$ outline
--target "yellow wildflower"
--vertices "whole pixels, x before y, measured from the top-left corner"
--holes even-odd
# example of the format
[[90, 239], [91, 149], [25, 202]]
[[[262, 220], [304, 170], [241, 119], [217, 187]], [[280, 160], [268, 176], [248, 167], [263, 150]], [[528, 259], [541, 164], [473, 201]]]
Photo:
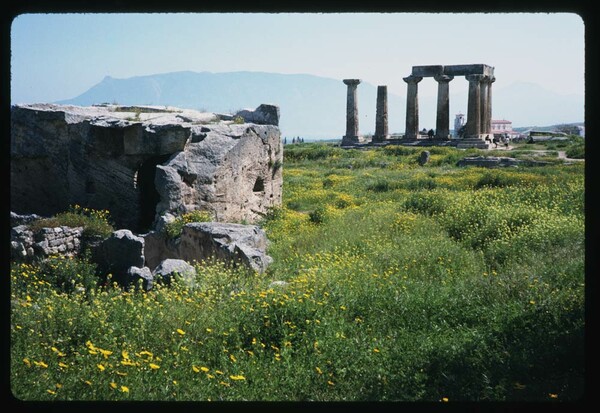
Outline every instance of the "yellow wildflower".
[[122, 360], [120, 363], [121, 365], [126, 366], [134, 366], [137, 364], [129, 360]]
[[123, 372], [116, 371], [116, 374], [120, 376], [127, 376], [127, 373]]
[[229, 375], [230, 379], [237, 381], [241, 380], [245, 380], [245, 377], [242, 375]]
[[129, 388], [126, 386], [121, 386], [121, 391], [124, 393], [129, 393]]
[[48, 366], [47, 364], [42, 361], [37, 362], [37, 361], [32, 362], [37, 366], [44, 368], [47, 368]]
[[160, 368], [160, 366], [156, 364], [152, 363], [150, 363], [149, 366], [151, 369], [156, 370]]
[[183, 336], [184, 334], [185, 336], [185, 331], [184, 331], [181, 329], [179, 329], [175, 330], [178, 331], [176, 332]]
[[56, 353], [60, 357], [64, 357], [65, 355], [65, 353], [63, 353], [60, 351], [55, 347], [51, 347], [51, 350]]
[[31, 365], [31, 364], [28, 358], [24, 358], [23, 361], [29, 368]]
[[323, 374], [322, 370], [317, 366], [316, 368], [315, 368], [317, 372], [319, 375]]
[[68, 365], [62, 362], [60, 362], [58, 363], [59, 367], [65, 368], [68, 368]]
[[204, 367], [200, 367], [200, 370], [204, 372], [208, 372], [209, 370], [209, 368], [202, 366]]
[[46, 391], [50, 394], [54, 395], [57, 393], [54, 391], [49, 389], [47, 390]]
[[104, 357], [105, 359], [108, 358], [109, 354], [110, 355], [114, 353], [111, 351], [100, 349], [98, 349]]
[[101, 364], [97, 364], [97, 366], [100, 371], [104, 371], [105, 369], [105, 367]]
[[115, 382], [111, 382], [110, 385], [111, 388], [115, 389], [117, 388], [117, 384]]
[[192, 370], [197, 373], [201, 370], [197, 367], [195, 366], [194, 366], [192, 366]]

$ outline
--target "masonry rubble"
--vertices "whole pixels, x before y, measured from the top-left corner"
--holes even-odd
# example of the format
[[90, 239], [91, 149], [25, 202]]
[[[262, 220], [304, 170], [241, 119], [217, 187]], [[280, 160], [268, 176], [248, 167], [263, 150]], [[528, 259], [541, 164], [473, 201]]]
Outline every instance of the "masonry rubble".
[[244, 121], [223, 120], [215, 114], [168, 107], [102, 105], [87, 107], [47, 104], [30, 104], [11, 106], [11, 210], [18, 214], [33, 213], [44, 216], [51, 216], [76, 204], [99, 210], [108, 210], [117, 227], [142, 232], [152, 229], [160, 217], [167, 213], [175, 215], [195, 210], [210, 211], [218, 222], [245, 221], [252, 223], [266, 214], [270, 208], [281, 205], [283, 152], [279, 127], [279, 107], [262, 104], [255, 110], [242, 110], [236, 116]]
[[[189, 265], [182, 260], [194, 261], [214, 257], [261, 272], [272, 262], [266, 251], [268, 241], [264, 232], [256, 225], [227, 224], [228, 220], [254, 222], [274, 207], [281, 205], [283, 150], [278, 126], [280, 113], [278, 106], [262, 104], [255, 110], [246, 109], [229, 116], [176, 108], [106, 105], [83, 107], [48, 104], [14, 105], [11, 109], [11, 253], [12, 260], [27, 261], [55, 254], [74, 255], [81, 253], [83, 244], [83, 228], [55, 227], [32, 231], [29, 225], [36, 220], [62, 212], [74, 203], [98, 210], [109, 210], [113, 221], [120, 229], [107, 238], [89, 244], [93, 260], [104, 274], [112, 273], [114, 280], [126, 286], [141, 280], [145, 289], [151, 289], [156, 279], [165, 281], [175, 273], [184, 272], [187, 284], [194, 285]], [[196, 226], [188, 224], [175, 247], [154, 248], [164, 241], [164, 225], [178, 215], [194, 210], [211, 212], [215, 221]]]

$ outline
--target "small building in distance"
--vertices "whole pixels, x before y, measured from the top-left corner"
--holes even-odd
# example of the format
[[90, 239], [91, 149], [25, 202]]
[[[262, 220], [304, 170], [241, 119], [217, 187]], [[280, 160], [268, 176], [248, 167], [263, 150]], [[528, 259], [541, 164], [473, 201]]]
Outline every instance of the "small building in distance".
[[520, 133], [512, 130], [512, 122], [507, 120], [502, 120], [491, 120], [491, 127], [493, 135], [498, 135], [498, 137], [502, 136], [503, 134], [507, 134], [509, 138], [513, 139], [519, 137]]
[[465, 115], [462, 113], [457, 113], [455, 117], [454, 124], [453, 137], [457, 138], [458, 136], [459, 131], [465, 124]]

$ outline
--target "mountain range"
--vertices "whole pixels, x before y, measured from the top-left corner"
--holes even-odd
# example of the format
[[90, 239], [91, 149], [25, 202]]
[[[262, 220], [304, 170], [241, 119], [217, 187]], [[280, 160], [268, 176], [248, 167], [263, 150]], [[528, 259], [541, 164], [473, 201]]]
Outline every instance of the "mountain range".
[[[258, 72], [232, 72], [220, 73], [185, 71], [117, 79], [109, 76], [79, 96], [56, 103], [86, 106], [103, 103], [116, 103], [124, 105], [164, 105], [202, 110], [219, 113], [231, 113], [244, 108], [254, 108], [263, 103], [279, 105], [281, 114], [280, 127], [283, 136], [289, 137], [300, 136], [309, 140], [341, 138], [345, 131], [346, 101], [346, 87], [340, 80], [305, 74], [285, 74]], [[493, 88], [493, 118], [511, 120], [514, 127], [528, 125], [544, 125], [579, 122], [584, 118], [584, 95], [561, 95], [546, 89], [534, 83], [518, 82], [503, 88]], [[361, 134], [371, 134], [375, 128], [376, 86], [363, 81], [358, 88], [359, 124]], [[390, 133], [404, 133], [406, 98], [403, 90], [400, 94], [393, 93], [388, 89], [388, 116]], [[420, 128], [435, 128], [436, 101], [436, 96], [419, 96]], [[467, 105], [467, 94], [465, 86], [464, 91], [450, 94], [451, 129], [453, 125], [454, 114], [460, 110], [465, 113]]]

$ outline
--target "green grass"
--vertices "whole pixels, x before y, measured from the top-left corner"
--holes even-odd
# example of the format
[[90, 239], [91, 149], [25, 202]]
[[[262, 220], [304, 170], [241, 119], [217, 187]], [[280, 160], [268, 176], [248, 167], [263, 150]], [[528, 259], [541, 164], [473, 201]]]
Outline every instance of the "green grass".
[[[146, 292], [124, 292], [111, 286], [82, 289], [58, 288], [78, 273], [89, 274], [88, 264], [63, 264], [58, 257], [50, 270], [47, 264], [13, 264], [11, 271], [11, 386], [14, 396], [27, 400], [117, 400], [436, 401], [572, 401], [582, 397], [584, 386], [584, 164], [505, 169], [457, 168], [454, 162], [462, 156], [480, 154], [476, 150], [460, 151], [450, 148], [432, 148], [430, 164], [418, 166], [419, 149], [398, 147], [364, 151], [342, 150], [331, 145], [307, 144], [284, 149], [284, 206], [273, 210], [262, 223], [271, 241], [269, 253], [275, 260], [264, 275], [250, 273], [215, 262], [197, 265], [198, 288], [191, 290], [179, 284]], [[289, 284], [270, 286], [276, 279]]]
[[172, 221], [166, 224], [164, 228], [164, 231], [168, 238], [174, 239], [180, 236], [182, 232], [184, 226], [189, 223], [198, 222], [204, 222], [213, 221], [213, 214], [207, 211], [203, 211], [195, 210], [178, 216]]
[[83, 227], [83, 235], [89, 237], [107, 237], [115, 230], [111, 222], [109, 211], [105, 210], [99, 210], [73, 205], [69, 210], [58, 214], [52, 217], [39, 219], [30, 224], [30, 229], [35, 233], [39, 232], [42, 228], [50, 228], [62, 226], [75, 227]]

